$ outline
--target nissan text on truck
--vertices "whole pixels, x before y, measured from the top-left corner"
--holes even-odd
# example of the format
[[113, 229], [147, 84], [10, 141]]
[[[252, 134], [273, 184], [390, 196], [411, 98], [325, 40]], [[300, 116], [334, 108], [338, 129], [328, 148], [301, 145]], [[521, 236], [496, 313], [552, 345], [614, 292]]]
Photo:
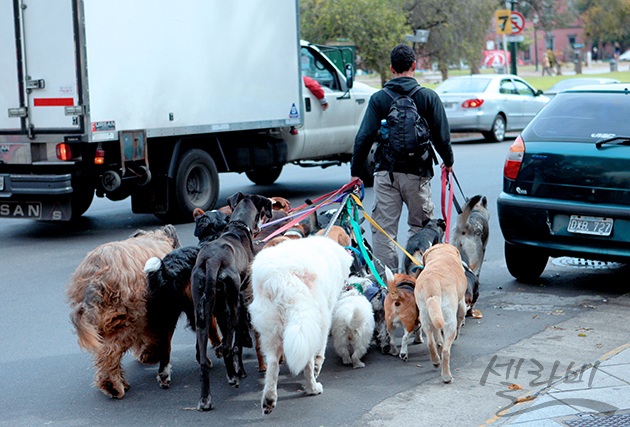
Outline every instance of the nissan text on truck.
[[[246, 1], [192, 0], [180, 3], [169, 0], [5, 0], [0, 3], [0, 218], [26, 218], [60, 222], [81, 216], [89, 207], [95, 195], [119, 201], [131, 196], [133, 213], [150, 213], [169, 221], [191, 221], [194, 208], [212, 209], [218, 201], [220, 172], [244, 172], [255, 184], [272, 184], [287, 163], [323, 167], [350, 161], [356, 133], [374, 88], [353, 81], [353, 63], [338, 68], [318, 47], [300, 40], [298, 1], [294, 0]], [[313, 77], [323, 86], [331, 108], [324, 112], [313, 95], [304, 87], [302, 75]]]

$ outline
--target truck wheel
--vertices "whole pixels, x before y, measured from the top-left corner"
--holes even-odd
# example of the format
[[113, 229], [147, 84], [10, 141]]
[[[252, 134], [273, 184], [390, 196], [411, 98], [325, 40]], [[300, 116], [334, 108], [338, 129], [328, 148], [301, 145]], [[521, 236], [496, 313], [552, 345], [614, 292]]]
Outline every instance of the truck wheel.
[[505, 242], [504, 250], [507, 267], [511, 275], [518, 280], [526, 282], [538, 279], [545, 269], [549, 257], [539, 249], [520, 246], [515, 245]]
[[493, 142], [500, 142], [504, 140], [506, 131], [506, 122], [504, 117], [499, 113], [495, 118], [492, 128], [489, 132], [482, 132], [482, 134], [488, 141]]
[[283, 167], [282, 165], [276, 166], [251, 170], [246, 172], [246, 176], [254, 183], [258, 185], [270, 185], [274, 183], [278, 178], [282, 171]]
[[[210, 155], [206, 152], [200, 149], [191, 149], [181, 157], [175, 177], [174, 187], [177, 203], [177, 211], [174, 219], [189, 222], [193, 220], [193, 212], [195, 208], [199, 208], [205, 211], [210, 210], [214, 207], [217, 201], [219, 192], [219, 181], [218, 172], [215, 163]], [[174, 211], [173, 206], [169, 210]]]
[[369, 187], [373, 187], [374, 181], [375, 157], [375, 153], [377, 146], [376, 142], [371, 148], [369, 153], [365, 164], [361, 172], [359, 178], [364, 182], [364, 187], [368, 188]]

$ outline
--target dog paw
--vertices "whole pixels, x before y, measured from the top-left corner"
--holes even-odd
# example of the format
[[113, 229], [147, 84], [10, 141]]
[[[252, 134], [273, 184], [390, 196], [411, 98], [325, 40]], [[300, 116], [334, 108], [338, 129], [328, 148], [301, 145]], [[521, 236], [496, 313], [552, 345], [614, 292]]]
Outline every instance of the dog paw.
[[170, 388], [171, 384], [171, 382], [170, 375], [166, 375], [161, 373], [162, 374], [158, 374], [157, 379], [159, 385], [162, 389], [166, 389]]
[[434, 369], [435, 367], [436, 369], [440, 367], [441, 365], [441, 361], [437, 361], [439, 362], [433, 362]]
[[267, 365], [265, 364], [259, 366], [258, 371], [260, 373], [265, 373], [267, 370]]
[[442, 378], [443, 382], [447, 384], [452, 382], [453, 378], [450, 374], [448, 375], [444, 375], [443, 373]]
[[209, 411], [213, 409], [212, 397], [211, 399], [210, 395], [208, 398], [204, 398], [200, 399], [197, 406], [197, 410], [200, 411]]
[[350, 357], [346, 356], [342, 357], [342, 363], [348, 365], [352, 363], [352, 361]]
[[[115, 385], [111, 381], [107, 380], [102, 384], [101, 389], [105, 394], [114, 399], [123, 399], [125, 392], [125, 388], [123, 384]], [[127, 385], [127, 389], [129, 388]]]
[[263, 409], [263, 415], [269, 415], [275, 408], [276, 404], [276, 400], [272, 398], [268, 397], [264, 397], [262, 405]]
[[307, 394], [310, 395], [318, 395], [322, 393], [323, 391], [323, 387], [321, 383], [317, 382], [316, 382], [311, 390], [306, 390]]
[[353, 363], [353, 369], [365, 368], [365, 364], [364, 363], [360, 361], [355, 361], [357, 362]]
[[400, 355], [399, 356], [401, 360], [406, 361], [407, 361], [408, 357], [408, 354], [406, 353], [400, 353]]

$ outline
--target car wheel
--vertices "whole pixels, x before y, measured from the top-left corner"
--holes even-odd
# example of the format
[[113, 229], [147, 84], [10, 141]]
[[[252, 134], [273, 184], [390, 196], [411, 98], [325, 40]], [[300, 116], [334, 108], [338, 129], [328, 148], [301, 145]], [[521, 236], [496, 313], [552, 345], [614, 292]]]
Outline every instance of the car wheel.
[[282, 171], [283, 165], [271, 167], [251, 170], [246, 172], [246, 176], [254, 183], [258, 185], [270, 185], [274, 183], [279, 177]]
[[495, 117], [492, 128], [489, 132], [482, 132], [483, 136], [489, 141], [494, 142], [500, 142], [505, 139], [506, 127], [506, 122], [504, 117], [500, 114]]
[[219, 183], [218, 172], [215, 163], [212, 158], [207, 152], [200, 149], [191, 149], [182, 156], [176, 173], [174, 185], [177, 204], [177, 211], [174, 216], [177, 219], [188, 222], [192, 221], [193, 217], [192, 215], [195, 208], [199, 208], [205, 211], [212, 209], [215, 205], [217, 201], [219, 192]]
[[507, 267], [510, 274], [518, 280], [527, 282], [538, 279], [543, 272], [548, 261], [549, 256], [539, 249], [515, 245], [505, 242], [505, 246], [504, 250]]

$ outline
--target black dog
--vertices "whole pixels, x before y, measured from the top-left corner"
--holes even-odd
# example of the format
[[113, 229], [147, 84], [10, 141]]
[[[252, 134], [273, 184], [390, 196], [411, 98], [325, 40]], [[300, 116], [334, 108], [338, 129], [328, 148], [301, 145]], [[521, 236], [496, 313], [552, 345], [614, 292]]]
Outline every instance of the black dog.
[[[440, 219], [428, 219], [423, 221], [422, 228], [419, 232], [413, 235], [408, 241], [406, 247], [406, 251], [410, 254], [422, 265], [424, 252], [437, 243], [441, 243], [443, 238], [446, 227], [444, 220]], [[420, 273], [419, 271], [414, 271], [415, 264], [409, 258], [405, 256], [404, 263], [404, 273], [417, 278]]]
[[[169, 388], [171, 383], [171, 367], [170, 362], [171, 340], [181, 313], [186, 313], [190, 329], [195, 330], [195, 320], [190, 285], [191, 272], [195, 264], [201, 245], [182, 247], [172, 251], [161, 260], [155, 257], [148, 260], [144, 269], [148, 277], [147, 318], [148, 329], [156, 338], [158, 343], [157, 350], [157, 358], [160, 364], [157, 378], [161, 388]], [[200, 240], [200, 244], [218, 238], [228, 222], [229, 216], [218, 211], [212, 211], [205, 213], [200, 209], [195, 209], [193, 214], [196, 225], [194, 233]], [[221, 341], [215, 327], [210, 329], [210, 339], [214, 346], [218, 346]]]
[[239, 377], [246, 377], [241, 356], [243, 342], [249, 338], [249, 333], [242, 299], [241, 288], [249, 279], [249, 268], [254, 255], [253, 240], [252, 236], [260, 227], [263, 215], [270, 219], [272, 214], [272, 203], [270, 199], [255, 195], [244, 195], [239, 192], [229, 197], [227, 201], [233, 212], [223, 233], [217, 240], [206, 243], [202, 246], [192, 273], [192, 293], [197, 331], [197, 352], [201, 376], [201, 397], [196, 408], [201, 411], [212, 410], [213, 406], [210, 390], [210, 364], [207, 355], [207, 346], [212, 317], [214, 314], [223, 337], [223, 353], [229, 384], [239, 387]]
[[461, 252], [462, 265], [464, 266], [465, 273], [467, 281], [467, 288], [465, 296], [465, 301], [467, 309], [466, 317], [470, 317], [473, 316], [473, 308], [479, 296], [479, 280], [478, 276], [474, 273], [468, 265], [468, 258], [465, 253]]

